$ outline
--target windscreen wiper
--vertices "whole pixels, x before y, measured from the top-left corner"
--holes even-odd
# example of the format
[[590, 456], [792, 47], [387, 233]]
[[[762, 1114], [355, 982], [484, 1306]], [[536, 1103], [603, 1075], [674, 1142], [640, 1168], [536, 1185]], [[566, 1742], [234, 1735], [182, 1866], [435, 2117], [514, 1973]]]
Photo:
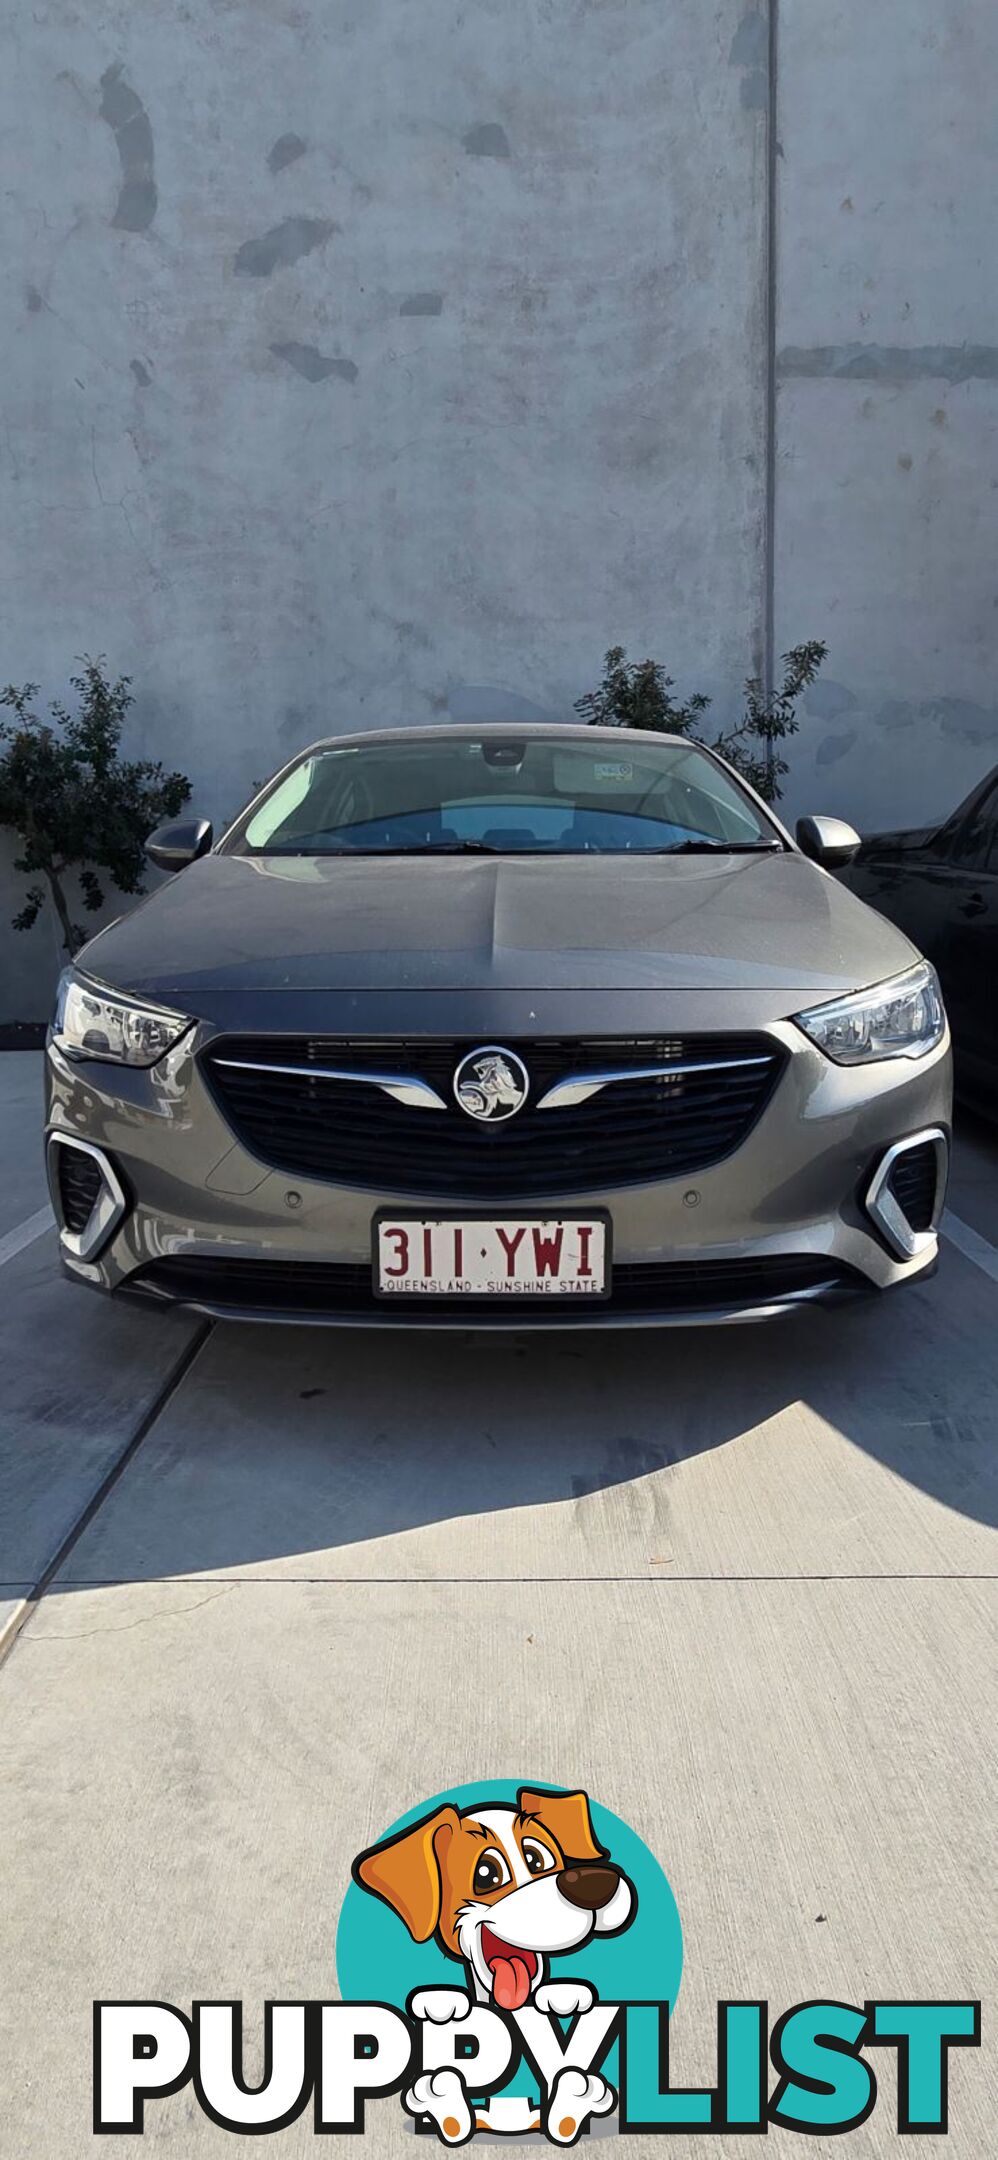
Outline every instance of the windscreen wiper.
[[[311, 850], [324, 856], [336, 855], [351, 859], [366, 859], [431, 854], [443, 854], [454, 855], [466, 853], [497, 855], [509, 852], [482, 841], [465, 840], [452, 842], [419, 842], [395, 846], [357, 847], [348, 844], [325, 845], [319, 849]], [[270, 849], [272, 853], [301, 853], [307, 851], [299, 840], [293, 849]]]
[[721, 853], [725, 854], [770, 853], [783, 850], [783, 843], [775, 839], [770, 841], [746, 842], [727, 842], [708, 840], [689, 840], [666, 847], [640, 851], [660, 855]]
[[354, 848], [347, 846], [328, 851], [353, 856], [391, 857], [432, 854], [460, 855], [465, 853], [499, 855], [510, 852], [483, 841], [470, 839], [449, 842], [445, 841], [429, 841], [385, 846], [374, 848]]

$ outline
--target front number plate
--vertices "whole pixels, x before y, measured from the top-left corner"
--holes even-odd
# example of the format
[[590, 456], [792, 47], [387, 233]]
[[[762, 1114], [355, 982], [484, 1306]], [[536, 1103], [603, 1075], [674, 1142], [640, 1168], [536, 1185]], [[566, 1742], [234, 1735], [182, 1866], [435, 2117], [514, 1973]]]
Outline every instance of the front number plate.
[[610, 1289], [609, 1219], [597, 1214], [544, 1217], [414, 1217], [384, 1213], [374, 1223], [374, 1288], [381, 1298], [416, 1296], [512, 1298], [606, 1297]]

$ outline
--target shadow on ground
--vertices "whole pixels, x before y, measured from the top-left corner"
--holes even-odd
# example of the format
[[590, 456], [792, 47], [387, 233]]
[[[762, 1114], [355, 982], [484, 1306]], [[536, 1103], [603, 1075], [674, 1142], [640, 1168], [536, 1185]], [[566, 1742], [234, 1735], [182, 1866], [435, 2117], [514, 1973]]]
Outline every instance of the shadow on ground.
[[674, 1565], [683, 1573], [950, 1572], [953, 1534], [927, 1500], [976, 1525], [998, 1522], [998, 1346], [992, 1285], [959, 1256], [948, 1254], [939, 1278], [868, 1307], [800, 1315], [765, 1327], [576, 1336], [436, 1335], [214, 1326], [182, 1386], [67, 1563], [63, 1584], [247, 1569], [332, 1576], [611, 1575]]

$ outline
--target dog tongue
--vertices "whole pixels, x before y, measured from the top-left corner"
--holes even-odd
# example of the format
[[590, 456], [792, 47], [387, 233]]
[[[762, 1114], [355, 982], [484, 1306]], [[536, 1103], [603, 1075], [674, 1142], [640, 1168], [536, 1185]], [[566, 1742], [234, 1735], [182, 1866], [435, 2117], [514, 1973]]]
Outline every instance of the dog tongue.
[[529, 1974], [525, 1962], [517, 1956], [496, 1958], [492, 1966], [494, 1995], [499, 2007], [507, 2011], [516, 2011], [527, 2002], [529, 1994]]

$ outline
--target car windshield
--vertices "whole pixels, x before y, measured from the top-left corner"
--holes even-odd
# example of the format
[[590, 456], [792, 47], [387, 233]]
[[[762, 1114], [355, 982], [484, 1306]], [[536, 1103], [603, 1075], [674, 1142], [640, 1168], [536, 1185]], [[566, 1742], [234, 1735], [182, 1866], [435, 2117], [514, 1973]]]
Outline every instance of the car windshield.
[[280, 778], [237, 827], [228, 845], [235, 852], [275, 855], [441, 853], [554, 854], [770, 850], [784, 843], [727, 770], [696, 746], [670, 741], [614, 745], [547, 736], [454, 735], [411, 742], [378, 740], [313, 751]]

